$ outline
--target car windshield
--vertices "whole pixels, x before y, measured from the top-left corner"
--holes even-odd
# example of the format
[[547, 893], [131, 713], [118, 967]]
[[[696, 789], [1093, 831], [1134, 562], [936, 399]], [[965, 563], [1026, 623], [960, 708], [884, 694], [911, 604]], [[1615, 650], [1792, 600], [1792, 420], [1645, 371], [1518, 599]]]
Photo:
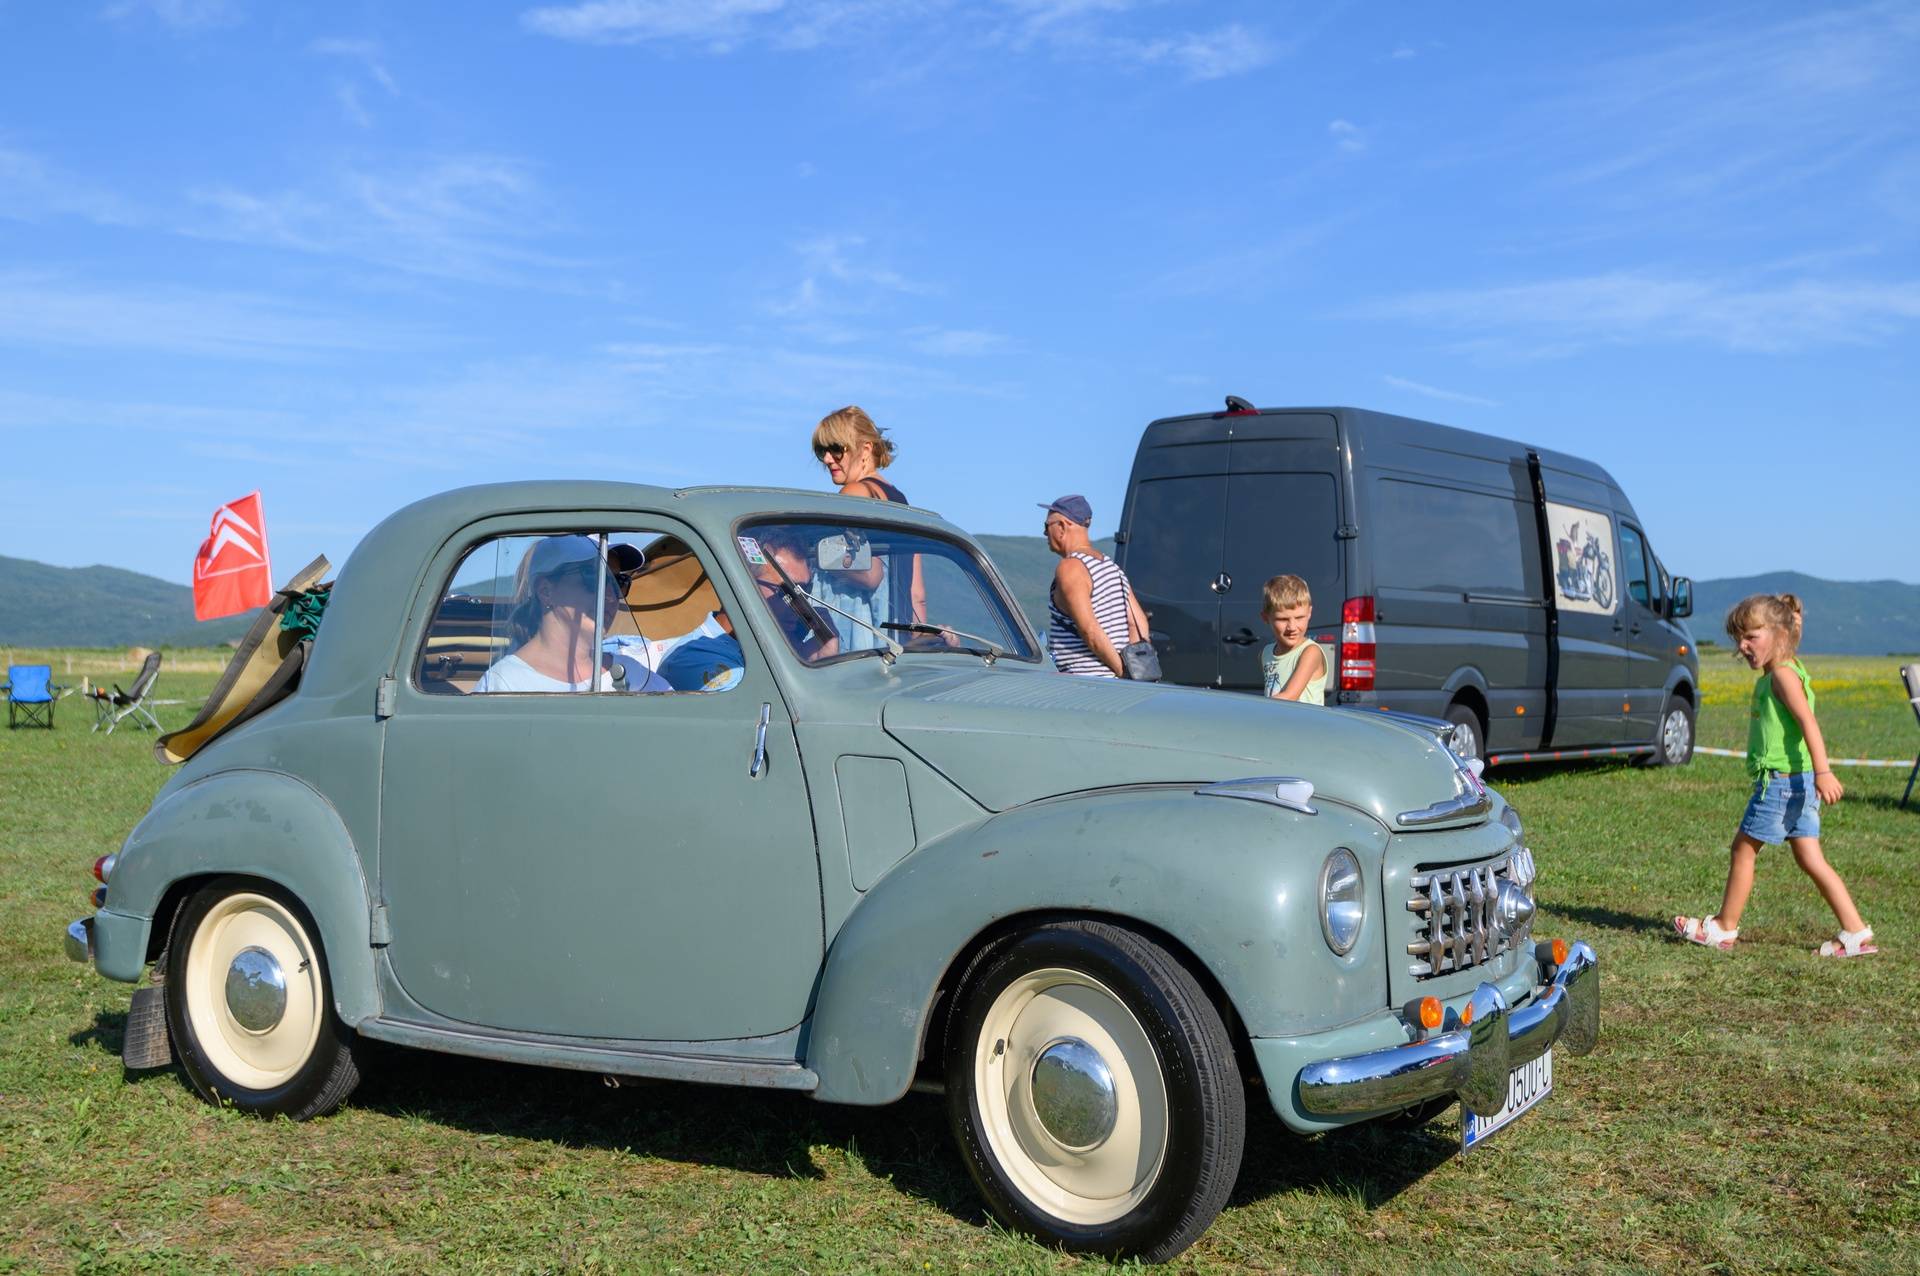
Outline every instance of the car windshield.
[[971, 652], [985, 657], [1038, 661], [1038, 656], [1011, 603], [982, 562], [964, 545], [900, 526], [766, 520], [741, 529], [738, 548], [759, 585], [760, 599], [796, 653], [812, 664], [862, 654]]

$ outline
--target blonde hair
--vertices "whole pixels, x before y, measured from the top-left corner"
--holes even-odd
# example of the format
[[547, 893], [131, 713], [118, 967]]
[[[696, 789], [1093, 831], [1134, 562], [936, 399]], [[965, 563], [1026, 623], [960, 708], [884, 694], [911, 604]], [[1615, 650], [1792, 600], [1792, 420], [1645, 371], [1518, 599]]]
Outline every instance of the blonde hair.
[[816, 451], [830, 445], [837, 445], [850, 452], [856, 451], [861, 443], [872, 445], [875, 469], [886, 469], [895, 457], [895, 446], [862, 408], [856, 405], [849, 405], [823, 416], [813, 433], [812, 446]]
[[1261, 616], [1269, 620], [1280, 612], [1311, 604], [1310, 590], [1304, 579], [1292, 574], [1283, 574], [1272, 577], [1265, 582]]
[[1762, 628], [1771, 628], [1780, 632], [1785, 640], [1785, 656], [1790, 659], [1795, 656], [1802, 635], [1803, 623], [1803, 605], [1798, 597], [1790, 593], [1776, 594], [1756, 594], [1744, 598], [1728, 612], [1725, 623], [1726, 633], [1737, 642], [1745, 631]]

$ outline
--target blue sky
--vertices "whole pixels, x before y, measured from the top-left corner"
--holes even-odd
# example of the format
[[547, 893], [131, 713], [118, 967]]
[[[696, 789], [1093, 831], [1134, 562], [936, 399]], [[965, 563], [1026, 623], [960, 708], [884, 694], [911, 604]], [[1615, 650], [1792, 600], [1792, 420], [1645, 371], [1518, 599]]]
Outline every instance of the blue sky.
[[604, 0], [582, 4], [272, 4], [242, 0], [0, 1], [0, 553], [67, 565], [103, 562], [183, 581], [214, 505], [260, 487], [281, 574], [322, 550], [339, 563], [366, 528], [408, 500], [460, 484], [537, 475], [821, 486], [806, 444], [813, 421], [841, 403], [863, 403], [901, 444], [891, 476], [915, 499], [977, 532], [1038, 532], [1037, 501], [1082, 490], [1111, 531], [1141, 426], [1240, 394], [1262, 405], [1352, 403], [1524, 438], [1600, 461], [1627, 487], [1670, 569], [1705, 578], [1789, 567], [1831, 577], [1920, 579], [1915, 457], [1920, 424], [1920, 6], [1206, 4], [1176, 0]]

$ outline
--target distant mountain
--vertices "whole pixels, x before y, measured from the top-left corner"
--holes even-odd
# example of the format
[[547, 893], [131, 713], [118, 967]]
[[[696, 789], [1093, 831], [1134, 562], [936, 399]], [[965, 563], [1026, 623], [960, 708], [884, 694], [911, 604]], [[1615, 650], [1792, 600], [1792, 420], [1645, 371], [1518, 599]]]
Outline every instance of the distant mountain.
[[[188, 587], [111, 567], [63, 568], [0, 555], [0, 643], [15, 646], [65, 646], [88, 647], [218, 645], [239, 637], [251, 621], [251, 614], [196, 624]], [[1792, 592], [1801, 598], [1808, 614], [1804, 646], [1813, 653], [1876, 654], [1920, 652], [1920, 585], [1894, 581], [1844, 582], [1784, 572], [1695, 582], [1695, 614], [1689, 625], [1700, 640], [1726, 642], [1720, 626], [1728, 609], [1741, 598], [1756, 592]], [[982, 535], [978, 537], [1038, 633], [1044, 635], [1047, 619], [1047, 592], [1057, 560], [1038, 536]], [[1113, 552], [1111, 538], [1095, 542], [1102, 552]]]
[[1805, 612], [1803, 648], [1815, 653], [1879, 655], [1920, 653], [1920, 585], [1891, 580], [1858, 582], [1827, 580], [1793, 572], [1776, 572], [1753, 576], [1695, 581], [1695, 613], [1689, 624], [1697, 638], [1726, 645], [1728, 641], [1723, 629], [1724, 618], [1734, 604], [1753, 593], [1792, 593], [1800, 598]]
[[199, 624], [194, 618], [191, 588], [113, 567], [62, 568], [0, 555], [0, 644], [31, 647], [216, 646], [239, 637], [251, 622], [251, 613]]

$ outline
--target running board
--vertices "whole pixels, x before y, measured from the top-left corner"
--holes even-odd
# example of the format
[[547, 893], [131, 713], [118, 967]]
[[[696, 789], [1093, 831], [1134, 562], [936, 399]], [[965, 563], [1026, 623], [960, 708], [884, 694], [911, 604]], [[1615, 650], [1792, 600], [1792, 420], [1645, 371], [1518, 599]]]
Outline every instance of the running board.
[[1489, 753], [1487, 760], [1488, 766], [1517, 762], [1552, 761], [1608, 757], [1650, 755], [1658, 751], [1654, 745], [1636, 745], [1632, 746], [1602, 746], [1579, 748]]
[[801, 1064], [721, 1056], [670, 1053], [609, 1042], [591, 1045], [556, 1037], [495, 1035], [372, 1017], [356, 1026], [361, 1035], [398, 1045], [508, 1062], [613, 1075], [808, 1092], [818, 1089], [818, 1075]]

